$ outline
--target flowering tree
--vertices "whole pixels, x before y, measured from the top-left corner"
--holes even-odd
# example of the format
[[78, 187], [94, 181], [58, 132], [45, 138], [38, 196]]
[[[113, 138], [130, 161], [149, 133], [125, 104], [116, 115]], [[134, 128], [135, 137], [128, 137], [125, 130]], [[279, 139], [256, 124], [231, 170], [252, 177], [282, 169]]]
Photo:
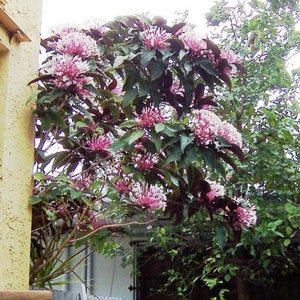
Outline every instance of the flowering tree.
[[253, 226], [256, 221], [255, 207], [247, 199], [227, 196], [221, 183], [236, 169], [235, 159], [243, 160], [241, 133], [226, 120], [226, 115], [217, 115], [215, 109], [218, 105], [213, 96], [214, 86], [224, 84], [231, 89], [231, 77], [246, 73], [240, 60], [231, 50], [221, 49], [209, 39], [200, 37], [182, 22], [169, 27], [163, 18], [149, 19], [131, 16], [117, 18], [112, 22], [84, 29], [72, 27], [62, 28], [42, 42], [46, 57], [39, 70], [39, 77], [31, 82], [39, 84], [29, 101], [35, 100], [36, 130], [34, 189], [31, 201], [34, 213], [33, 223], [31, 284], [46, 284], [54, 277], [47, 270], [57, 261], [66, 245], [75, 241], [87, 241], [100, 252], [106, 238], [139, 222], [150, 223], [164, 215], [172, 219], [174, 224], [180, 224], [184, 218], [193, 216], [201, 209], [205, 209], [208, 217], [227, 223], [229, 229], [239, 236], [243, 228]]

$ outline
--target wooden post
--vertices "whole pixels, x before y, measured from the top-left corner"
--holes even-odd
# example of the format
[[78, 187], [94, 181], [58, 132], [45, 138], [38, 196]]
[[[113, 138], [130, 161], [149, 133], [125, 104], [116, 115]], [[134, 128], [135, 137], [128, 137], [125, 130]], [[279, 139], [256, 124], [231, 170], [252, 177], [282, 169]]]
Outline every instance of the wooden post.
[[[14, 1], [0, 1], [0, 290], [8, 292], [0, 292], [0, 299], [32, 299], [33, 291], [28, 291], [28, 298], [23, 292], [21, 297], [17, 298], [12, 295], [17, 291], [29, 289], [30, 244], [31, 226], [31, 208], [28, 203], [32, 188], [33, 140], [34, 136], [32, 108], [25, 103], [32, 91], [27, 85], [29, 81], [36, 77], [38, 66], [38, 59], [39, 53], [42, 0], [14, 0]], [[50, 299], [47, 295], [46, 298], [38, 297], [34, 299]]]

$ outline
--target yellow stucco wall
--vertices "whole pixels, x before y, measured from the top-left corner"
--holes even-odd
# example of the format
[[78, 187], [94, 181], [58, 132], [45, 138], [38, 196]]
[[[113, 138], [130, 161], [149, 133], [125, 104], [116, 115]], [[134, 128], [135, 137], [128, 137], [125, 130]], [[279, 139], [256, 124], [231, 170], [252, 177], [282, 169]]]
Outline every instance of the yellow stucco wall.
[[22, 30], [30, 38], [30, 42], [20, 42], [14, 38], [9, 41], [11, 35], [8, 31], [6, 25], [1, 22], [0, 27], [0, 290], [21, 290], [28, 289], [29, 267], [30, 259], [29, 255], [30, 251], [31, 211], [28, 201], [31, 194], [32, 183], [31, 179], [33, 159], [33, 127], [32, 108], [25, 103], [32, 90], [26, 84], [31, 80], [36, 77], [38, 62], [42, 0], [8, 0], [4, 6], [5, 12]]

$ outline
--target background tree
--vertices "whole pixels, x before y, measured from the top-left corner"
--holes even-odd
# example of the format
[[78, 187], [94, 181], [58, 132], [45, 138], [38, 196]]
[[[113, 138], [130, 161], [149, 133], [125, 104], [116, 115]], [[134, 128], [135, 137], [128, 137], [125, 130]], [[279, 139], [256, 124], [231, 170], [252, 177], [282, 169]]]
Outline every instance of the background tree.
[[[171, 227], [156, 231], [151, 239], [152, 245], [156, 240], [158, 250], [157, 255], [170, 258], [174, 267], [164, 273], [167, 278], [166, 287], [170, 287], [183, 297], [197, 295], [196, 290], [205, 284], [212, 289], [211, 296], [219, 294], [221, 299], [240, 299], [269, 298], [293, 299], [299, 297], [299, 291], [296, 284], [290, 285], [281, 281], [283, 275], [299, 276], [299, 224], [300, 202], [299, 186], [300, 182], [299, 143], [299, 69], [290, 70], [290, 62], [299, 50], [300, 35], [296, 28], [299, 23], [299, 1], [244, 1], [233, 7], [225, 1], [219, 1], [212, 8], [208, 16], [208, 23], [212, 28], [212, 37], [225, 47], [229, 43], [233, 51], [232, 58], [239, 54], [247, 71], [247, 77], [233, 79], [231, 91], [220, 91], [219, 112], [231, 121], [242, 133], [245, 139], [244, 144], [245, 161], [238, 166], [239, 171], [230, 175], [230, 170], [226, 169], [226, 174], [230, 179], [225, 186], [231, 196], [245, 196], [257, 205], [258, 215], [258, 223], [255, 229], [243, 231], [241, 236], [224, 229], [226, 225], [209, 221], [196, 215], [177, 228]], [[269, 289], [254, 289], [265, 285]], [[283, 291], [275, 288], [279, 284]]]

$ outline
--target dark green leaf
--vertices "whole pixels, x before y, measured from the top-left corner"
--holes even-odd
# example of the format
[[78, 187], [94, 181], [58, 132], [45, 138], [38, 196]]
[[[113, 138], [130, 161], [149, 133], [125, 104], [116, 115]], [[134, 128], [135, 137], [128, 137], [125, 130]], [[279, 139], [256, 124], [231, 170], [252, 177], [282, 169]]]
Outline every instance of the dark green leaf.
[[127, 128], [131, 128], [136, 126], [139, 124], [134, 120], [128, 120], [126, 121], [122, 123], [121, 123], [119, 127], [122, 129]]
[[225, 228], [221, 225], [217, 224], [216, 227], [216, 240], [218, 245], [221, 250], [224, 250], [224, 248], [226, 244], [227, 238], [227, 236]]
[[123, 100], [123, 104], [124, 106], [128, 106], [131, 105], [138, 95], [138, 91], [136, 89], [132, 88], [132, 89], [127, 90], [124, 96]]
[[151, 80], [153, 81], [159, 78], [163, 74], [164, 70], [163, 66], [160, 63], [156, 62], [152, 62], [154, 63], [150, 63], [148, 67], [149, 72]]
[[198, 61], [199, 64], [201, 68], [207, 72], [209, 74], [216, 76], [218, 75], [217, 70], [216, 72], [215, 67], [211, 60], [207, 59], [202, 59]]
[[186, 147], [190, 144], [193, 143], [194, 138], [192, 136], [183, 134], [182, 136], [181, 134], [180, 141], [181, 151], [184, 152]]
[[61, 128], [68, 128], [64, 119], [60, 114], [59, 112], [56, 112], [52, 110], [49, 110], [45, 112], [45, 116], [41, 119], [42, 123], [42, 127], [44, 130], [48, 130], [51, 126], [51, 125], [55, 125]]
[[144, 131], [142, 130], [136, 130], [134, 131], [130, 134], [130, 135], [128, 139], [128, 144], [130, 145], [137, 141], [140, 138], [144, 135]]
[[32, 195], [29, 201], [30, 205], [34, 205], [42, 201], [44, 199], [40, 197], [35, 195]]
[[145, 48], [145, 49], [142, 50], [141, 55], [141, 65], [144, 67], [146, 67], [151, 60], [154, 56], [155, 54], [155, 50], [149, 50]]

